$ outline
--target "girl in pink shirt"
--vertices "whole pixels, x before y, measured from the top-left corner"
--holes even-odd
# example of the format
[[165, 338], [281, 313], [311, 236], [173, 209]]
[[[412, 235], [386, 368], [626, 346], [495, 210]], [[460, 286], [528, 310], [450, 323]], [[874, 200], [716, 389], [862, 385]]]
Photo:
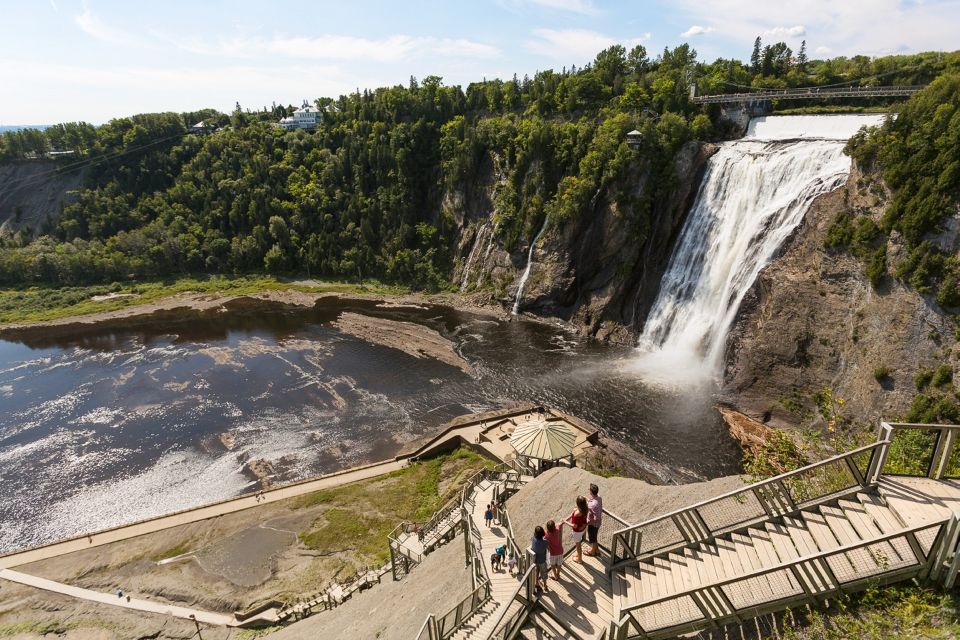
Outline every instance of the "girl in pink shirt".
[[545, 537], [548, 543], [549, 559], [549, 566], [555, 580], [559, 580], [559, 574], [564, 552], [563, 547], [561, 527], [558, 527], [554, 521], [551, 520], [546, 523], [546, 530]]

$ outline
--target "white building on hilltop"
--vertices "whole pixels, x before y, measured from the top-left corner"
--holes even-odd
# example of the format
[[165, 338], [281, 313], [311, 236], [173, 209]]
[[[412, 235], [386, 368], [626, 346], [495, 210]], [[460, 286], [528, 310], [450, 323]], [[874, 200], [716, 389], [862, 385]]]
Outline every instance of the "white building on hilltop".
[[305, 99], [301, 108], [296, 109], [293, 115], [281, 119], [276, 125], [288, 131], [300, 129], [312, 130], [316, 128], [320, 120], [321, 112], [310, 106]]

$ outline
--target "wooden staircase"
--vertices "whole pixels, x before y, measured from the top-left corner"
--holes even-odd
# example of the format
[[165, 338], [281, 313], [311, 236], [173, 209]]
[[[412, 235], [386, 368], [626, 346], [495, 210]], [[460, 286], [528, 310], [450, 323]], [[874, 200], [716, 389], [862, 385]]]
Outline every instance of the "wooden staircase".
[[[882, 497], [876, 493], [860, 492], [853, 496], [802, 510], [794, 516], [783, 516], [697, 544], [685, 545], [625, 567], [613, 575], [614, 619], [620, 620], [625, 611], [633, 611], [638, 625], [648, 633], [706, 619], [719, 623], [736, 618], [739, 611], [795, 601], [823, 599], [834, 594], [846, 585], [883, 574], [888, 578], [901, 575], [898, 570], [917, 574], [924, 566], [938, 529], [934, 526], [915, 536], [919, 549], [912, 548], [909, 536], [897, 537], [864, 546], [860, 544], [910, 530], [898, 514], [886, 505]], [[857, 548], [778, 569], [797, 560], [852, 546]], [[716, 586], [730, 580], [736, 581], [723, 588]], [[760, 573], [756, 578], [741, 579], [754, 573]]]

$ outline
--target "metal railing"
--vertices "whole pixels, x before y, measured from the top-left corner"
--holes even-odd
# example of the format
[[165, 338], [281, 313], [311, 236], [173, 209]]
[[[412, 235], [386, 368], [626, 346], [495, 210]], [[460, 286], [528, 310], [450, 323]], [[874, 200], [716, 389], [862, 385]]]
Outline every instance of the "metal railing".
[[698, 104], [748, 102], [777, 99], [812, 99], [854, 97], [908, 96], [924, 88], [926, 85], [908, 85], [906, 86], [867, 86], [836, 88], [809, 87], [786, 89], [770, 89], [751, 92], [694, 96], [691, 101]]
[[437, 631], [439, 640], [445, 640], [454, 634], [463, 622], [477, 611], [491, 596], [491, 589], [489, 581], [484, 581], [465, 598], [437, 620]]
[[529, 566], [524, 573], [515, 591], [508, 601], [501, 605], [498, 618], [493, 626], [493, 630], [486, 640], [508, 640], [513, 636], [523, 623], [527, 614], [532, 607], [536, 600], [537, 569], [534, 563], [528, 562]]
[[[891, 582], [912, 577], [923, 577], [942, 560], [948, 520], [924, 524], [759, 569], [623, 607], [624, 617], [612, 625], [608, 637], [612, 640], [638, 636], [651, 639], [665, 638], [711, 625], [720, 625], [778, 610], [793, 603], [815, 603], [818, 596], [827, 595], [838, 590], [853, 590], [864, 585]], [[672, 608], [671, 615], [661, 617], [645, 616], [644, 611], [669, 602]], [[892, 552], [887, 554], [877, 549], [889, 548]]]
[[837, 497], [854, 490], [859, 490], [875, 482], [888, 440], [880, 440], [874, 443], [724, 494], [616, 531], [612, 534], [611, 551], [611, 570], [628, 562], [644, 559], [675, 547], [699, 543], [722, 534], [752, 525], [774, 517], [796, 513], [804, 507], [831, 497]]
[[960, 450], [956, 445], [960, 425], [897, 423], [881, 422], [879, 439], [890, 441], [890, 445], [884, 453], [877, 470], [884, 475], [926, 476], [933, 479], [956, 478], [960, 477]]
[[[490, 469], [482, 469], [468, 479], [454, 505], [459, 507], [464, 535], [465, 555], [471, 567], [471, 580], [474, 586], [473, 591], [452, 609], [442, 616], [429, 615], [417, 636], [417, 640], [445, 640], [450, 637], [491, 598], [490, 577], [481, 553], [481, 532], [472, 516], [476, 500], [475, 491], [484, 481], [493, 482], [493, 494], [501, 498], [523, 485], [521, 470], [511, 465], [502, 464]], [[535, 567], [531, 566], [527, 554], [521, 551], [515, 540], [506, 508], [500, 508], [501, 525], [507, 530], [506, 547], [515, 554], [520, 572], [524, 572], [524, 579], [518, 587], [518, 593], [524, 589], [526, 595], [516, 595], [507, 603], [498, 608], [499, 615], [498, 626], [506, 619], [511, 624], [503, 628], [512, 633], [519, 627], [512, 624], [518, 620], [522, 623], [533, 601], [533, 590], [535, 586]], [[519, 607], [519, 614], [513, 611]], [[532, 574], [533, 582], [529, 581]]]

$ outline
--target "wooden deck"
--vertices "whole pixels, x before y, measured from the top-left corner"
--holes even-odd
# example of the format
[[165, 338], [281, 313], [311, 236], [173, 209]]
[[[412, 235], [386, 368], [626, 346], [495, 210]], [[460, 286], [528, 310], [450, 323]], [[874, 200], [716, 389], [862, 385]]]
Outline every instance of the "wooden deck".
[[613, 603], [611, 595], [611, 582], [606, 572], [606, 562], [603, 557], [598, 558], [583, 556], [583, 564], [577, 563], [573, 554], [568, 554], [561, 568], [559, 580], [549, 579], [549, 590], [543, 593], [539, 600], [539, 605], [547, 614], [555, 633], [558, 627], [572, 633], [567, 636], [557, 636], [591, 639], [601, 636], [609, 626], [610, 622], [613, 618]]

